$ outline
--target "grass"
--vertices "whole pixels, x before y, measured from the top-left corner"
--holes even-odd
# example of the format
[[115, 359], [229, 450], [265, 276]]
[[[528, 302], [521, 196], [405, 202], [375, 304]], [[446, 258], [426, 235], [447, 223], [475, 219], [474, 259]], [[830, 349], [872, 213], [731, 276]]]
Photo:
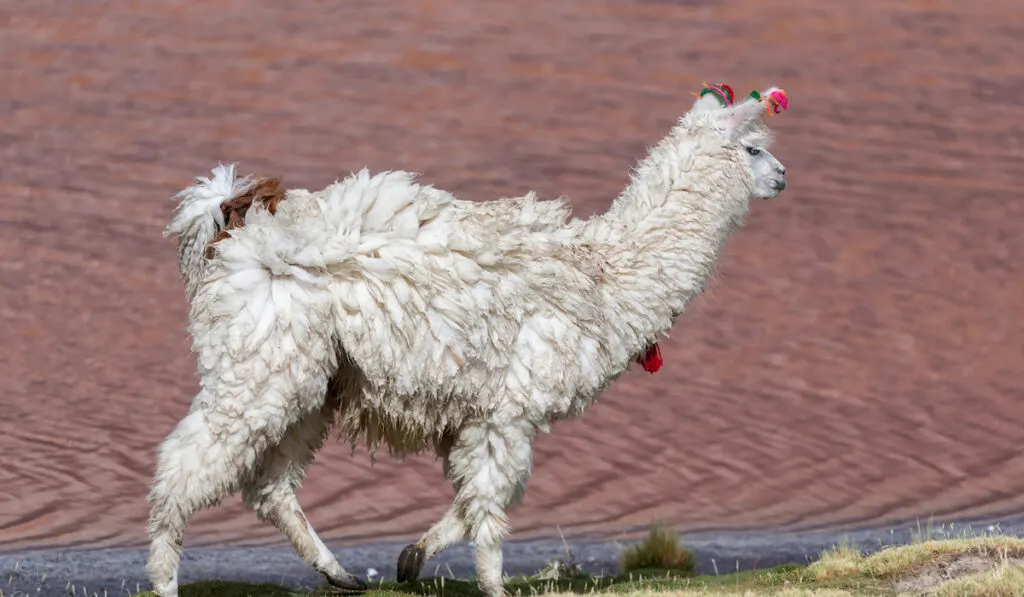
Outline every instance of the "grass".
[[[670, 572], [652, 570], [601, 578], [585, 577], [557, 580], [539, 580], [535, 578], [509, 578], [505, 585], [508, 595], [525, 597], [535, 595], [570, 597], [600, 593], [633, 597], [664, 595], [745, 595], [813, 595], [817, 596], [846, 595], [850, 593], [830, 591], [829, 583], [811, 583], [816, 586], [804, 586], [797, 565], [753, 572], [707, 577], [681, 577]], [[422, 581], [413, 586], [405, 586], [387, 581], [374, 584], [364, 597], [481, 597], [475, 581], [436, 578]], [[328, 589], [305, 593], [296, 593], [275, 585], [263, 585], [216, 582], [199, 582], [180, 587], [180, 597], [322, 597], [343, 595]], [[154, 593], [142, 592], [135, 597], [153, 597]]]
[[695, 563], [692, 553], [680, 545], [678, 534], [673, 530], [662, 525], [653, 525], [650, 530], [648, 536], [636, 545], [626, 549], [622, 554], [621, 567], [627, 573], [639, 570], [652, 569], [668, 570], [677, 572], [681, 576], [692, 576], [694, 571]]
[[947, 566], [952, 560], [973, 557], [995, 562], [1007, 561], [1024, 558], [1024, 539], [1005, 536], [987, 536], [981, 537], [940, 540], [931, 540], [897, 548], [888, 548], [867, 557], [851, 549], [834, 550], [809, 566], [809, 570], [819, 578], [839, 577], [857, 574], [880, 579], [894, 578], [927, 565]]
[[[511, 596], [571, 597], [596, 593], [634, 597], [752, 597], [765, 596], [788, 597], [932, 596], [936, 597], [987, 596], [1024, 596], [1024, 539], [998, 534], [954, 536], [940, 539], [922, 534], [909, 545], [886, 547], [867, 555], [847, 545], [836, 546], [809, 565], [788, 565], [774, 568], [711, 576], [693, 576], [693, 556], [679, 545], [676, 533], [656, 525], [646, 539], [623, 553], [623, 564], [634, 568], [616, 576], [592, 577], [580, 572], [569, 549], [567, 562], [554, 563], [536, 576], [507, 578], [506, 591]], [[373, 584], [365, 597], [481, 597], [475, 581], [433, 577], [410, 586], [384, 581]], [[202, 582], [181, 586], [180, 597], [317, 597], [342, 594], [325, 589], [308, 593], [296, 593], [278, 586], [214, 582]], [[153, 597], [153, 593], [143, 592], [135, 597]]]

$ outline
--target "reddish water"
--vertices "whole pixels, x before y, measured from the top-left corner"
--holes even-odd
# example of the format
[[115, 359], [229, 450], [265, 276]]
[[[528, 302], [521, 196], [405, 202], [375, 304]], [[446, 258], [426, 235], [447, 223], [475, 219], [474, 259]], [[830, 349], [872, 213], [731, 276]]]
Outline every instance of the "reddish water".
[[[517, 536], [628, 528], [660, 517], [688, 529], [759, 527], [807, 529], [928, 517], [997, 516], [1021, 512], [1024, 500], [1024, 236], [1024, 174], [1024, 7], [1015, 0], [882, 2], [595, 1], [521, 2], [278, 2], [0, 0], [0, 339], [0, 549], [40, 545], [129, 545], [144, 541], [145, 496], [157, 444], [185, 412], [197, 386], [173, 244], [160, 235], [172, 207], [169, 196], [220, 161], [240, 161], [242, 172], [283, 175], [287, 185], [318, 188], [362, 166], [419, 170], [428, 181], [472, 199], [538, 190], [543, 196], [568, 195], [582, 216], [604, 209], [624, 183], [629, 168], [689, 104], [701, 81], [724, 78], [741, 92], [778, 83], [791, 95], [791, 109], [773, 121], [792, 186], [777, 202], [755, 204], [747, 227], [730, 243], [715, 284], [662, 347], [666, 365], [657, 375], [629, 374], [581, 420], [559, 425], [538, 443], [534, 480], [513, 521]], [[333, 445], [321, 454], [300, 494], [312, 521], [327, 537], [351, 539], [417, 535], [442, 513], [451, 494], [432, 458], [370, 463]], [[189, 541], [280, 541], [235, 502], [199, 516]]]

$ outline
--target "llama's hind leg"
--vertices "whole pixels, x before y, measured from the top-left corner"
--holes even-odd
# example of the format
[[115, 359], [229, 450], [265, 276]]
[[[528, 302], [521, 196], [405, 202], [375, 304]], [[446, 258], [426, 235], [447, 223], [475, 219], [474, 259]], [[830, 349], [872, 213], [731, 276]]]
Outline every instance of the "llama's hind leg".
[[238, 490], [242, 476], [247, 473], [246, 446], [228, 441], [226, 435], [215, 433], [203, 410], [195, 410], [182, 419], [161, 445], [154, 482], [147, 500], [151, 505], [148, 527], [150, 542], [147, 571], [155, 592], [162, 597], [178, 597], [178, 570], [185, 531], [189, 518], [199, 510], [218, 504], [223, 498]]
[[271, 523], [285, 535], [301, 558], [326, 577], [329, 583], [339, 588], [351, 590], [366, 590], [365, 584], [343, 568], [336, 558], [318, 536], [299, 504], [295, 493], [315, 455], [327, 436], [337, 401], [329, 401], [321, 411], [309, 414], [291, 427], [277, 446], [268, 450], [253, 480], [243, 488], [243, 499], [247, 506], [251, 507], [260, 519]]

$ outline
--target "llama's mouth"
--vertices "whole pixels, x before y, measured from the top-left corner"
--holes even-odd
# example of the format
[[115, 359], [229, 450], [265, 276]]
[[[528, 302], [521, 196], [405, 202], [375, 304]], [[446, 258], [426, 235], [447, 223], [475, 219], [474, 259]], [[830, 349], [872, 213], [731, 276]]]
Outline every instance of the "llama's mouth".
[[772, 192], [768, 195], [763, 197], [764, 200], [769, 200], [775, 198], [786, 188], [787, 184], [784, 180], [776, 180], [769, 183], [769, 187]]
[[774, 180], [767, 183], [768, 188], [766, 193], [757, 195], [761, 200], [766, 201], [774, 199], [778, 197], [782, 191], [786, 188], [787, 184], [784, 180]]

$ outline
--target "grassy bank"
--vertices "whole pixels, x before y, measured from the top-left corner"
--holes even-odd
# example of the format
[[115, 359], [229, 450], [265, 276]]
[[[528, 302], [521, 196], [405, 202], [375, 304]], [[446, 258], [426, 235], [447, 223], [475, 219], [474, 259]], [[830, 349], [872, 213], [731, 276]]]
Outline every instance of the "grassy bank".
[[[762, 595], [836, 597], [840, 596], [931, 595], [938, 597], [971, 596], [1024, 596], [1024, 539], [995, 535], [919, 541], [910, 545], [885, 548], [868, 555], [841, 546], [823, 553], [819, 559], [809, 565], [795, 565], [715, 576], [692, 576], [692, 562], [661, 535], [650, 538], [631, 553], [624, 554], [624, 562], [645, 563], [662, 561], [672, 563], [674, 570], [648, 568], [599, 578], [574, 573], [572, 566], [556, 565], [533, 577], [509, 578], [506, 587], [510, 595], [540, 595], [565, 596], [596, 593], [641, 597], [669, 595], [734, 596], [754, 597]], [[385, 581], [373, 584], [365, 597], [407, 597], [414, 595], [445, 597], [479, 597], [474, 581], [436, 578], [424, 580], [412, 586]], [[310, 597], [340, 594], [327, 589], [311, 593], [296, 593], [277, 586], [211, 582], [201, 582], [182, 586], [181, 597]], [[136, 597], [153, 597], [152, 593], [143, 592]]]

